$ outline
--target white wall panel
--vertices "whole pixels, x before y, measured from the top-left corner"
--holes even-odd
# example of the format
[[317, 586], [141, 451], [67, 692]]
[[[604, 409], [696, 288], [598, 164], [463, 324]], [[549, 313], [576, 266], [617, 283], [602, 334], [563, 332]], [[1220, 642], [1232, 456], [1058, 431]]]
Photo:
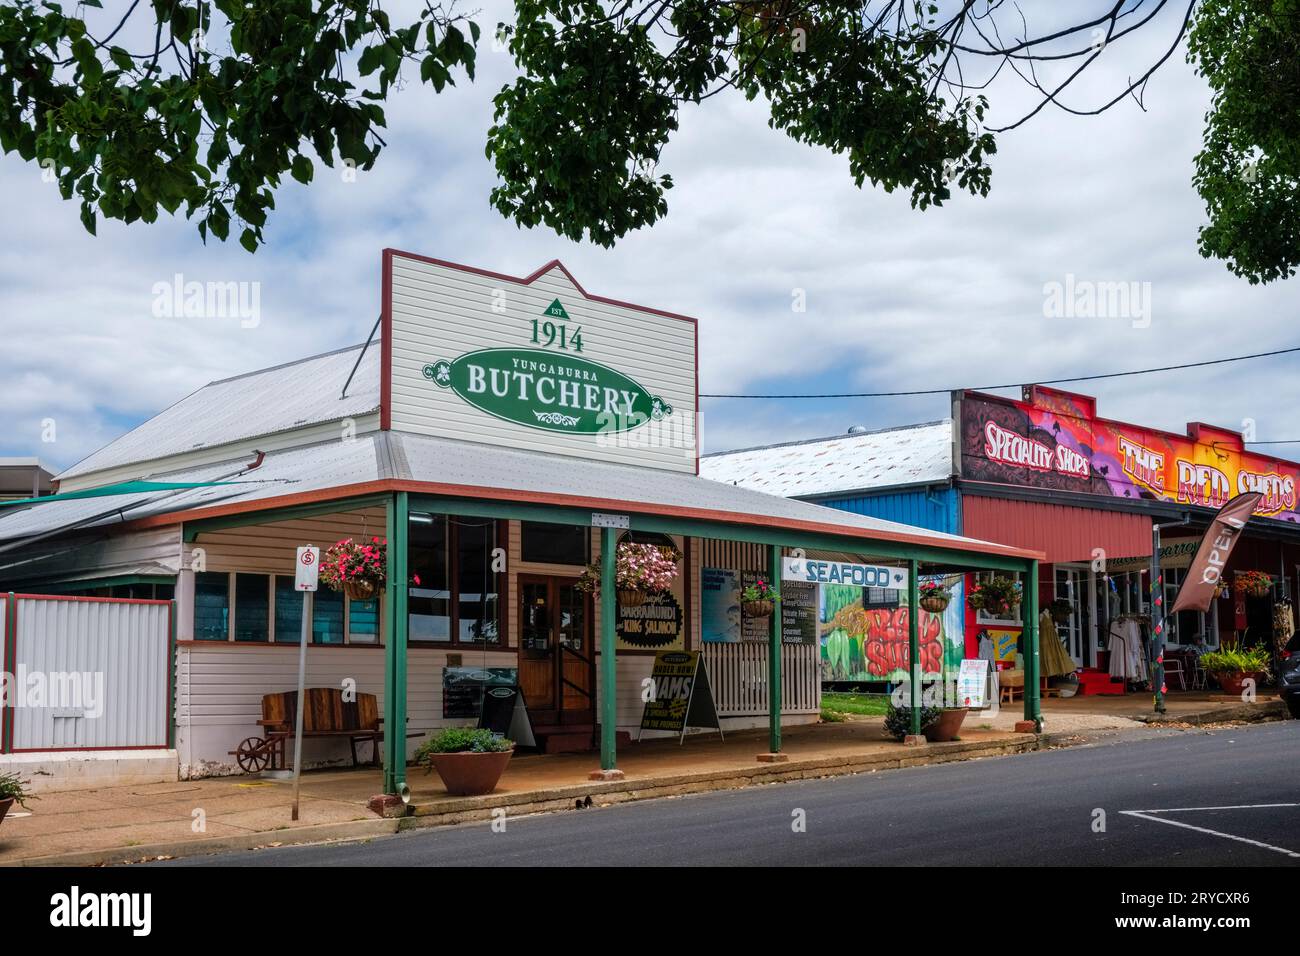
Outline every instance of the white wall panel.
[[50, 689], [60, 675], [77, 675], [92, 696], [49, 698], [46, 706], [18, 706], [14, 711], [13, 748], [23, 750], [147, 747], [166, 747], [168, 734], [169, 604], [84, 600], [18, 598], [17, 605], [15, 673], [22, 667], [28, 675], [40, 674]]

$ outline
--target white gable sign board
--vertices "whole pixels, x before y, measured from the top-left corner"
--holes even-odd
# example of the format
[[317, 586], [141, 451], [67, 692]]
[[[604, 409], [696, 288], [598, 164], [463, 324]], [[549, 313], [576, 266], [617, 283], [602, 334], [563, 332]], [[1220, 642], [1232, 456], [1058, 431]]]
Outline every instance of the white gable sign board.
[[694, 320], [587, 295], [557, 262], [528, 279], [517, 279], [386, 250], [384, 322], [386, 426], [396, 430], [537, 451], [694, 473], [697, 469], [696, 408], [696, 325]]

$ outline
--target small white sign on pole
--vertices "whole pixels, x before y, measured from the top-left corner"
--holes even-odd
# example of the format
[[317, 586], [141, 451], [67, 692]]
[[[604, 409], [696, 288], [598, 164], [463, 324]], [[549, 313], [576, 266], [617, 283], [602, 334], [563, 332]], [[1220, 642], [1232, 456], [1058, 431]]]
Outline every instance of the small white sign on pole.
[[311, 632], [312, 599], [318, 587], [320, 548], [308, 545], [298, 548], [296, 553], [295, 582], [296, 591], [303, 592], [297, 689], [295, 708], [295, 723], [292, 808], [291, 819], [295, 821], [299, 820], [300, 798], [300, 779], [305, 685], [306, 651]]
[[318, 588], [320, 548], [311, 546], [297, 548], [295, 587], [297, 591], [308, 591], [315, 592]]

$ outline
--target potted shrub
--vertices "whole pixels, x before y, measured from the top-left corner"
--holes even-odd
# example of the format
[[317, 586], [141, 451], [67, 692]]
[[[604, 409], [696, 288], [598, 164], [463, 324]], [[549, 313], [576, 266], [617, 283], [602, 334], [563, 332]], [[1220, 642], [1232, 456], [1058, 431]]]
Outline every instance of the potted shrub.
[[970, 708], [956, 706], [950, 707], [946, 706], [940, 709], [939, 716], [923, 729], [923, 733], [928, 742], [944, 742], [957, 740], [959, 731]]
[[741, 593], [740, 599], [744, 613], [752, 618], [770, 617], [774, 612], [775, 606], [780, 600], [780, 596], [763, 579], [759, 579], [756, 584], [744, 588]]
[[0, 772], [0, 823], [15, 803], [24, 809], [28, 809], [26, 801], [37, 798], [28, 792], [26, 788], [27, 783], [20, 778], [17, 773], [6, 773]]
[[1067, 624], [1073, 611], [1073, 607], [1070, 601], [1063, 598], [1059, 598], [1052, 601], [1048, 606], [1048, 610], [1052, 619], [1055, 624], [1062, 625]]
[[1213, 676], [1226, 694], [1237, 696], [1242, 694], [1246, 678], [1254, 678], [1257, 686], [1268, 675], [1269, 651], [1264, 647], [1256, 647], [1245, 651], [1234, 647], [1225, 647], [1217, 651], [1206, 652], [1200, 656], [1200, 665], [1205, 672]]
[[1234, 588], [1250, 597], [1258, 598], [1267, 596], [1273, 584], [1272, 578], [1264, 572], [1254, 570], [1234, 573], [1233, 584]]
[[497, 736], [487, 729], [453, 727], [445, 729], [424, 742], [416, 752], [415, 761], [429, 772], [436, 769], [450, 794], [469, 796], [490, 793], [495, 789], [513, 753], [514, 742]]
[[940, 614], [945, 611], [951, 600], [951, 589], [940, 582], [930, 581], [924, 581], [919, 584], [919, 603], [922, 608], [933, 614]]
[[[911, 706], [898, 707], [891, 705], [886, 714], [884, 724], [886, 732], [900, 741], [912, 732], [911, 715]], [[921, 707], [920, 724], [922, 733], [926, 733], [927, 729], [936, 723], [942, 715], [941, 709], [934, 707]]]
[[[679, 572], [680, 553], [675, 549], [647, 543], [624, 542], [617, 545], [615, 565], [615, 584], [620, 606], [632, 607], [644, 603], [648, 596], [669, 591]], [[601, 571], [599, 561], [586, 567], [576, 586], [578, 590], [594, 594], [599, 594]]]

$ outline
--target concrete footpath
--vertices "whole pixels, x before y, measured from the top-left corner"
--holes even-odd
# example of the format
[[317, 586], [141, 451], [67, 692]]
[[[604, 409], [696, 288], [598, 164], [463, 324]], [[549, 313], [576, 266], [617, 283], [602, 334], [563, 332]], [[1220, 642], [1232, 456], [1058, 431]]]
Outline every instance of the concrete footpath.
[[[959, 741], [908, 748], [886, 737], [880, 717], [786, 729], [784, 740], [785, 763], [760, 763], [755, 756], [767, 749], [764, 731], [688, 737], [684, 744], [662, 740], [627, 746], [618, 754], [623, 780], [592, 782], [586, 777], [598, 764], [595, 754], [514, 757], [496, 792], [478, 798], [453, 797], [445, 792], [437, 775], [412, 767], [408, 775], [413, 797], [408, 816], [382, 819], [367, 808], [367, 800], [381, 790], [381, 776], [373, 769], [314, 771], [303, 776], [300, 820], [290, 821], [291, 783], [246, 776], [44, 794], [25, 815], [16, 805], [0, 826], [0, 865], [103, 865], [281, 845], [367, 838], [407, 829], [489, 819], [503, 811], [511, 816], [571, 809], [579, 802], [600, 805], [773, 783], [1010, 755], [1093, 742], [1097, 733], [1117, 735], [1145, 725], [1126, 715], [1108, 715], [1107, 727], [1080, 727], [1045, 701], [1045, 734], [1017, 734], [996, 727], [997, 722], [968, 718]], [[1173, 716], [1175, 728], [1249, 719], [1278, 719], [1285, 714], [1277, 700], [1235, 706], [1206, 700]]]

